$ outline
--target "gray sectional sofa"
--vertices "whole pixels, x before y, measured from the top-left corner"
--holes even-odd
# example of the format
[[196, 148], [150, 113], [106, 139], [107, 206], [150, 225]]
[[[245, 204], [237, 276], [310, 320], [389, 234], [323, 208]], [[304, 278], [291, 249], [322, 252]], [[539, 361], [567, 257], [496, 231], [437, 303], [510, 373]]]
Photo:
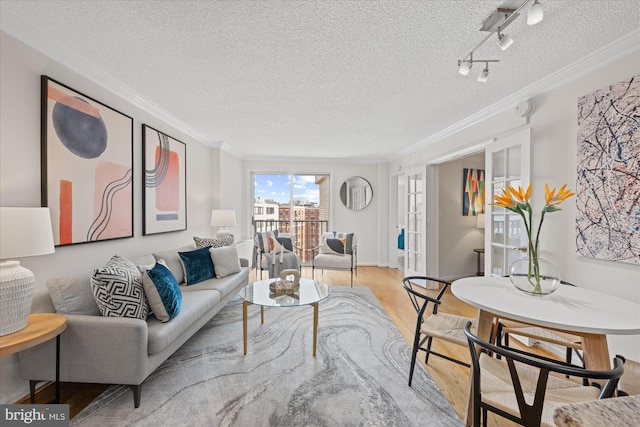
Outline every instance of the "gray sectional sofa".
[[[222, 278], [209, 279], [189, 286], [184, 285], [184, 274], [178, 253], [196, 249], [196, 244], [128, 259], [136, 265], [150, 265], [162, 258], [180, 285], [182, 296], [182, 307], [178, 316], [163, 324], [151, 314], [146, 320], [120, 317], [103, 317], [93, 297], [89, 275], [80, 276], [58, 277], [47, 282], [47, 289], [35, 293], [31, 312], [57, 312], [67, 315], [67, 328], [61, 335], [60, 360], [60, 381], [73, 382], [129, 385], [133, 391], [135, 408], [139, 407], [142, 382], [164, 361], [205, 324], [248, 283], [249, 269], [247, 260], [240, 259], [241, 270]], [[21, 376], [29, 381], [32, 398], [38, 382], [55, 380], [55, 339], [18, 354]]]

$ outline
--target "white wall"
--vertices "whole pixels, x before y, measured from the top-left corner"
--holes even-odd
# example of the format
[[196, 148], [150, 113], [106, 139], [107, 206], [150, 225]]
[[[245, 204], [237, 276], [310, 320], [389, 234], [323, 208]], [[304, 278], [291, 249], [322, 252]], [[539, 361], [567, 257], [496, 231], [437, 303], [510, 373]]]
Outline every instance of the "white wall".
[[[541, 93], [533, 98], [537, 106], [529, 124], [533, 129], [532, 146], [532, 183], [537, 192], [533, 197], [539, 197], [546, 182], [557, 187], [565, 183], [575, 190], [576, 176], [577, 98], [640, 73], [640, 50], [635, 50], [595, 69]], [[559, 268], [562, 277], [579, 286], [604, 292], [629, 300], [640, 303], [640, 266], [608, 261], [597, 260], [580, 256], [576, 253], [575, 240], [575, 225], [576, 215], [575, 198], [562, 204], [562, 211], [549, 216], [545, 221], [541, 238], [541, 245], [544, 257], [552, 260]], [[438, 158], [455, 153], [526, 125], [526, 121], [516, 117], [510, 109], [494, 116], [390, 164], [391, 171], [422, 163], [429, 163]], [[619, 353], [640, 361], [640, 336], [608, 336], [611, 355]], [[598, 308], [594, 300], [594, 315]]]
[[[50, 277], [78, 273], [86, 273], [103, 264], [115, 253], [125, 256], [141, 254], [160, 248], [176, 247], [191, 242], [193, 235], [211, 235], [210, 220], [213, 196], [212, 177], [220, 167], [212, 163], [213, 153], [220, 151], [205, 146], [167, 125], [147, 112], [133, 106], [125, 100], [2, 32], [0, 36], [0, 163], [0, 206], [40, 206], [40, 74], [47, 75], [134, 118], [134, 155], [133, 159], [134, 175], [134, 238], [59, 247], [53, 255], [20, 259], [21, 264], [35, 272], [36, 288], [43, 288]], [[142, 186], [141, 127], [143, 123], [151, 126], [187, 144], [187, 222], [188, 230], [142, 237]], [[28, 393], [28, 383], [18, 377], [15, 354], [0, 358], [0, 403], [12, 402]]]
[[[367, 164], [355, 163], [295, 161], [275, 161], [271, 160], [259, 161], [252, 160], [244, 162], [246, 180], [249, 182], [251, 172], [264, 173], [291, 173], [330, 174], [331, 182], [330, 230], [355, 232], [358, 239], [358, 265], [375, 265], [384, 266], [388, 265], [387, 238], [388, 216], [388, 170], [386, 165]], [[346, 208], [340, 201], [338, 196], [340, 187], [345, 180], [352, 176], [361, 176], [369, 181], [373, 189], [373, 197], [370, 205], [360, 211], [353, 211]], [[251, 210], [247, 209], [244, 221], [250, 225]], [[252, 194], [246, 194], [247, 202], [250, 203]], [[385, 210], [384, 217], [381, 218], [380, 210]], [[379, 227], [384, 227], [385, 232], [379, 232]], [[384, 224], [378, 223], [382, 219]]]
[[439, 228], [439, 242], [437, 247], [439, 254], [439, 261], [438, 276], [445, 278], [455, 278], [465, 276], [474, 276], [477, 269], [477, 255], [472, 249], [484, 247], [484, 230], [476, 228], [477, 216], [462, 216], [463, 168], [484, 169], [484, 154], [481, 153], [437, 165], [438, 166], [439, 180], [438, 198], [439, 208], [438, 216]]

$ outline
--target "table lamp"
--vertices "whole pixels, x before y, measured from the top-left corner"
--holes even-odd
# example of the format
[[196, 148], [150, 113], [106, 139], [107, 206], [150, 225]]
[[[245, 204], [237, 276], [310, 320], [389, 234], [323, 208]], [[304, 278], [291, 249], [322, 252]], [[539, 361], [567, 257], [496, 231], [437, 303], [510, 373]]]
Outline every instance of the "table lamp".
[[28, 269], [21, 266], [19, 261], [9, 261], [8, 258], [18, 258], [49, 254], [54, 252], [54, 245], [49, 208], [0, 207], [0, 337], [19, 331], [27, 326], [32, 300], [35, 282], [34, 274]]
[[226, 227], [231, 227], [236, 225], [236, 217], [235, 210], [213, 209], [211, 216], [211, 227], [220, 227], [216, 234], [216, 237], [225, 237], [233, 233]]

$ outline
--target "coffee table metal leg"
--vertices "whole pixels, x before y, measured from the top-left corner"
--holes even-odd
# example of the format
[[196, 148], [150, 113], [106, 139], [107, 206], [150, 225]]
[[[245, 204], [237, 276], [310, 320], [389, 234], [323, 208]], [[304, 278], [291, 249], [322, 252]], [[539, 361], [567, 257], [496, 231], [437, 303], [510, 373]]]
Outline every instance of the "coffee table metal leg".
[[261, 306], [261, 324], [264, 324], [264, 306]]
[[317, 332], [318, 324], [318, 316], [319, 304], [317, 303], [313, 303], [315, 304], [312, 304], [314, 308], [313, 329], [313, 355], [315, 358], [316, 354]]
[[244, 355], [248, 354], [247, 353], [247, 308], [249, 304], [247, 301], [243, 301], [243, 331], [244, 351]]

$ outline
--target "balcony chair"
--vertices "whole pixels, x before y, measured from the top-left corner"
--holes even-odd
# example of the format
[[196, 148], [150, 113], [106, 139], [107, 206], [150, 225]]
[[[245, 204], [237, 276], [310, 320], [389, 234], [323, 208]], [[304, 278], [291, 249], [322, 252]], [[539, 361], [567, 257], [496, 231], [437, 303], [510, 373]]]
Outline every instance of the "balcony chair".
[[[574, 352], [580, 361], [581, 366], [584, 367], [584, 361], [580, 352], [582, 349], [581, 337], [575, 335], [525, 323], [507, 319], [499, 319], [496, 330], [496, 343], [501, 346], [509, 347], [509, 335], [512, 334], [521, 336], [558, 345], [566, 348], [566, 352], [565, 356], [567, 365], [572, 363], [572, 355]], [[576, 286], [568, 282], [561, 281], [562, 285]]]
[[[481, 340], [470, 331], [471, 322], [465, 325], [464, 332], [467, 338], [472, 361], [472, 426], [479, 427], [481, 419], [485, 427], [487, 422], [487, 412], [490, 411], [523, 426], [555, 426], [553, 419], [554, 408], [567, 404], [612, 397], [624, 368], [622, 360], [618, 356], [614, 360], [614, 369], [606, 371], [593, 371], [544, 358], [531, 354], [498, 346]], [[549, 375], [552, 371], [563, 375], [580, 377], [584, 379], [607, 380], [602, 387], [588, 386], [561, 376]], [[499, 359], [489, 356], [492, 352], [502, 357]]]
[[[468, 322], [475, 323], [475, 319], [446, 313], [438, 311], [438, 306], [442, 304], [441, 299], [451, 282], [439, 279], [422, 276], [409, 276], [402, 279], [402, 286], [406, 291], [417, 314], [417, 320], [415, 329], [408, 385], [411, 386], [418, 350], [425, 351], [425, 364], [427, 364], [430, 353], [431, 354], [467, 367], [471, 366], [464, 362], [431, 350], [433, 337], [465, 347], [467, 346], [467, 341], [463, 331], [464, 325]], [[435, 285], [435, 290], [441, 287], [435, 299], [425, 294], [426, 288], [434, 288], [430, 285]], [[429, 303], [433, 305], [430, 313], [425, 317]]]
[[353, 282], [354, 270], [357, 276], [357, 239], [354, 233], [332, 232], [326, 232], [322, 234], [322, 243], [312, 249], [312, 279], [314, 278], [316, 269], [325, 270], [347, 270], [351, 272], [350, 282], [352, 288]]
[[282, 233], [278, 233], [278, 229], [273, 231], [256, 233], [254, 240], [254, 264], [258, 280], [262, 280], [264, 271], [268, 271], [268, 278], [277, 278], [282, 270], [293, 269], [301, 271], [301, 267], [300, 256], [295, 252], [301, 250], [295, 244], [295, 236], [292, 234]]

